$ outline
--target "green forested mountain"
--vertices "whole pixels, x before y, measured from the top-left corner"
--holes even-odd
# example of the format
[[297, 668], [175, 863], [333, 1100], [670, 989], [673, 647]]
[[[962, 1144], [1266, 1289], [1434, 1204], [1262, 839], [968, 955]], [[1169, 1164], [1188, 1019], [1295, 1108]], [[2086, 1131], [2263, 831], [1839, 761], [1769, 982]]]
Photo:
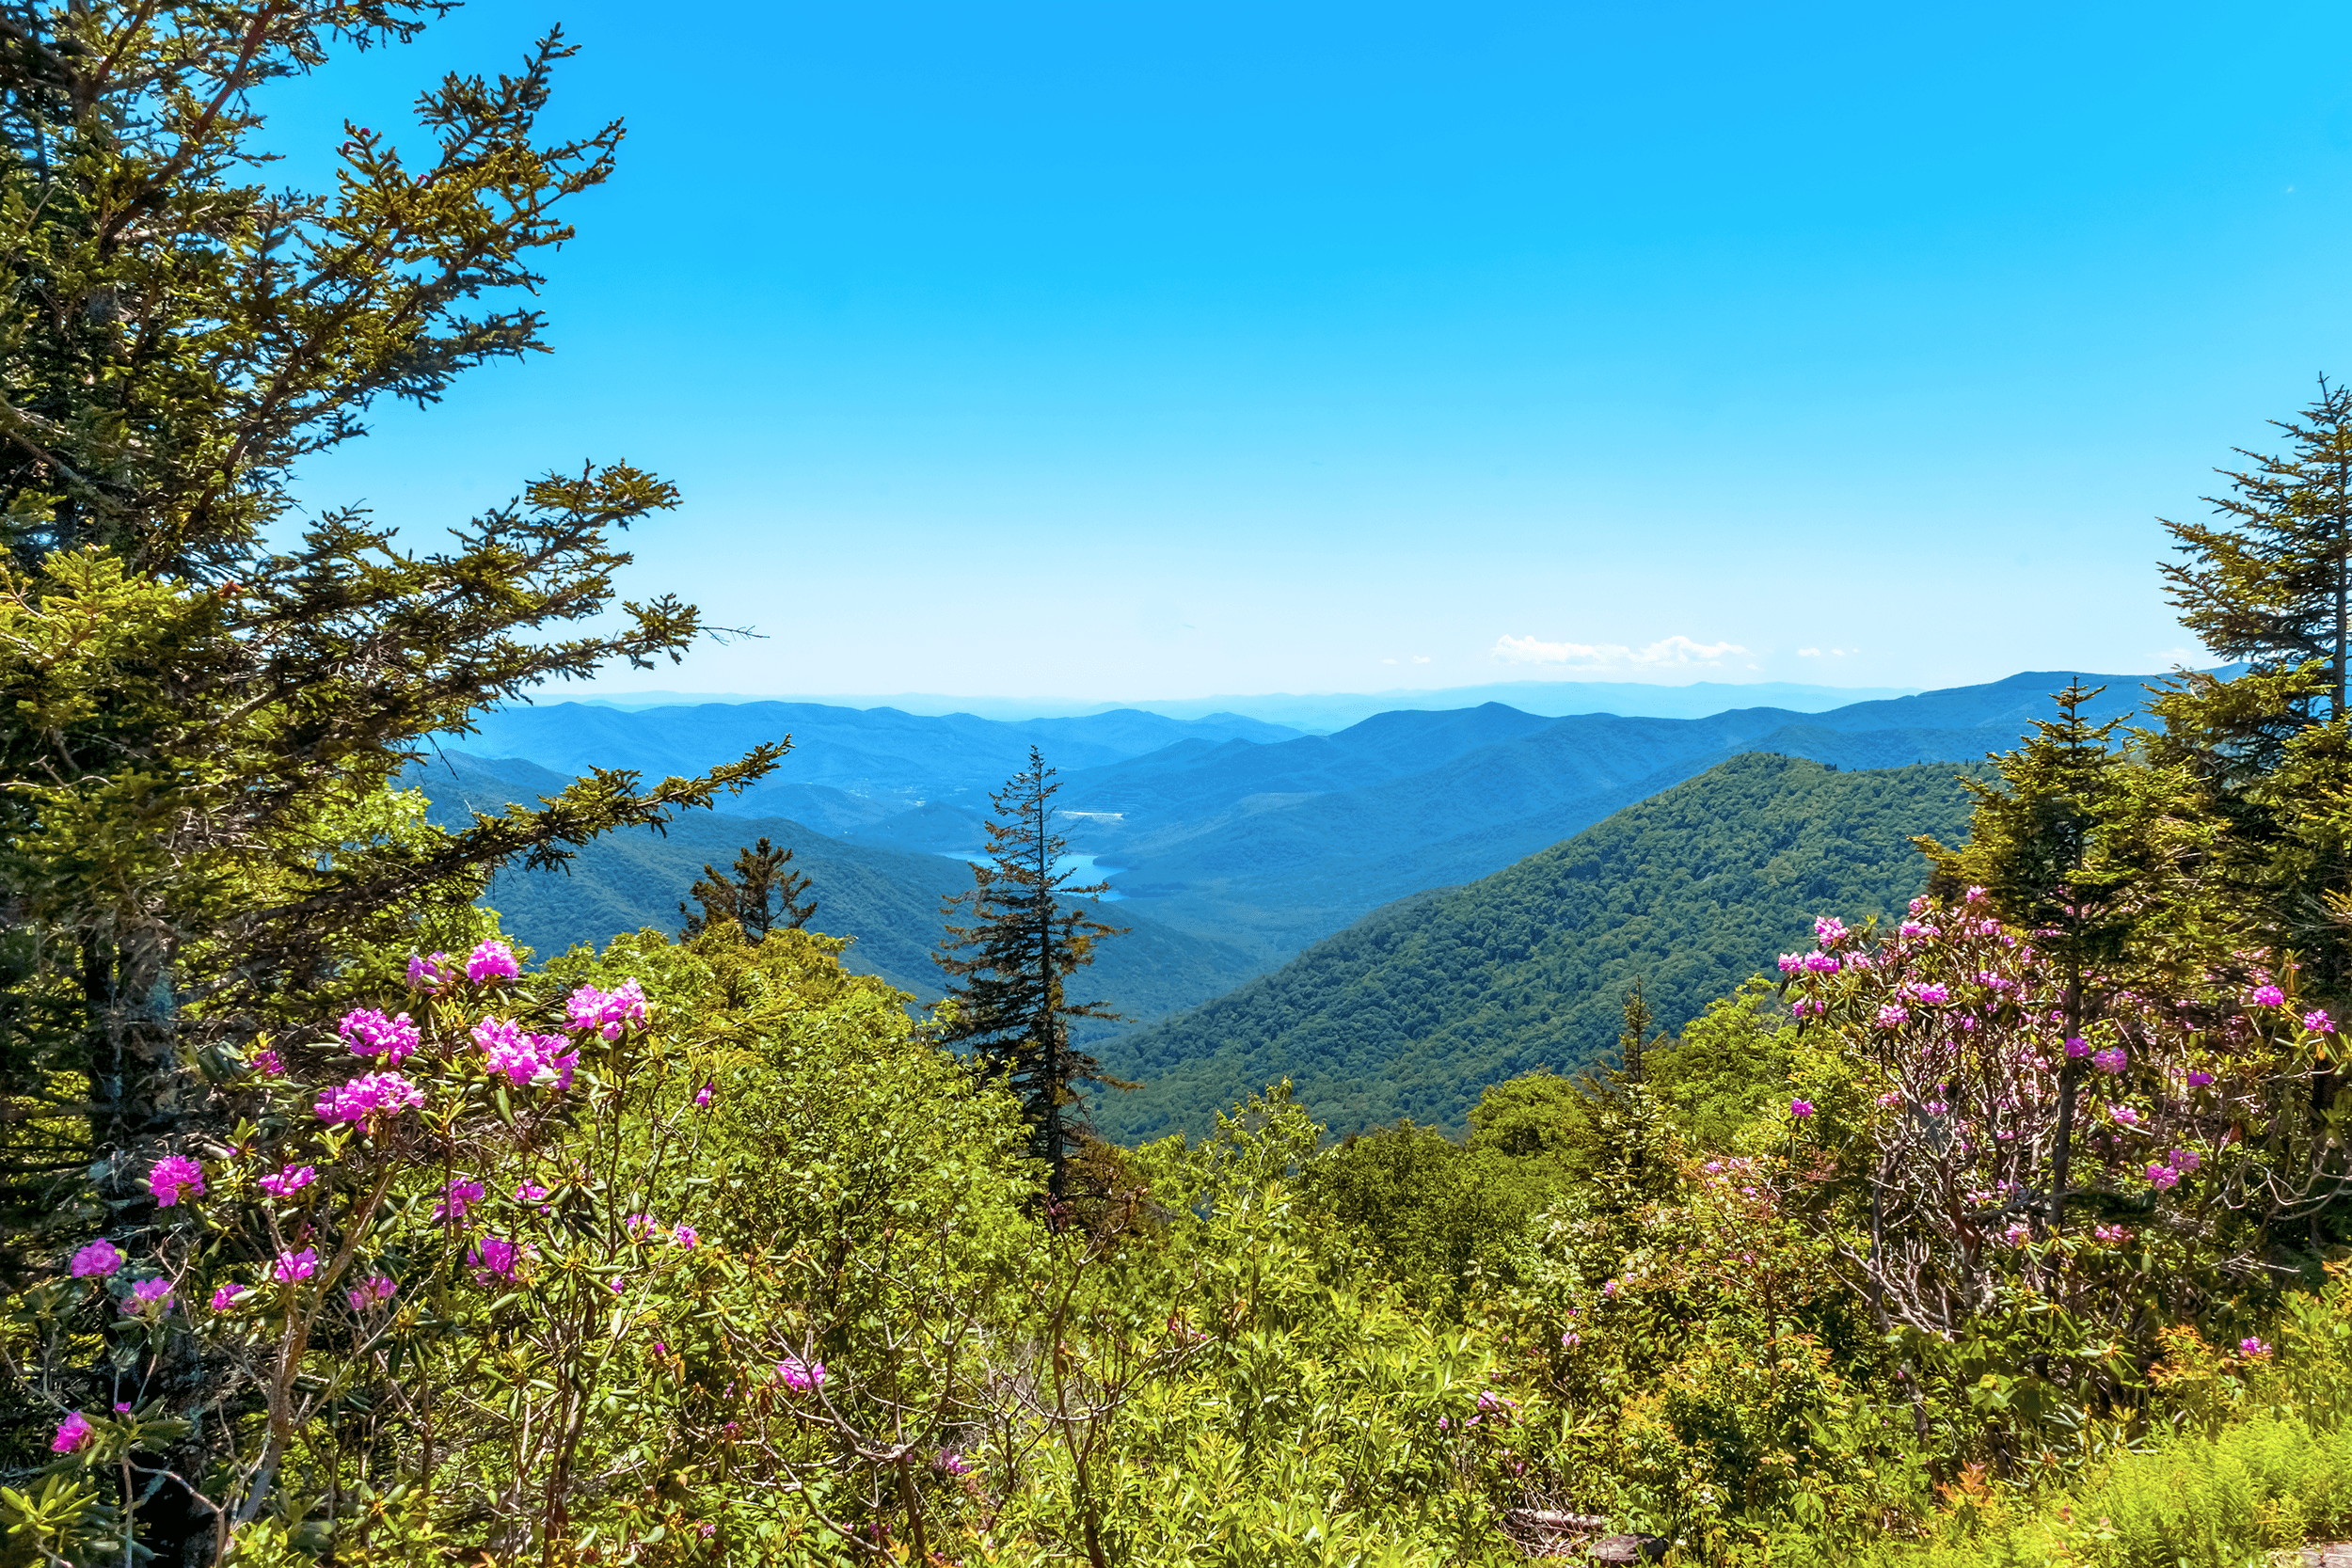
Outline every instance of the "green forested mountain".
[[1542, 1066], [1569, 1072], [1597, 1061], [1614, 1046], [1622, 988], [1641, 976], [1659, 1024], [1677, 1029], [1747, 975], [1804, 941], [1817, 912], [1853, 918], [1896, 910], [1924, 887], [1927, 867], [1908, 835], [1964, 836], [1968, 801], [1947, 763], [1854, 773], [1783, 755], [1738, 756], [1482, 880], [1395, 902], [1225, 997], [1105, 1046], [1105, 1065], [1146, 1087], [1103, 1098], [1095, 1115], [1105, 1133], [1124, 1140], [1206, 1126], [1212, 1110], [1270, 1081], [1288, 1076], [1314, 1115], [1341, 1133], [1400, 1117], [1457, 1130], [1484, 1085]]
[[[583, 846], [567, 871], [503, 870], [485, 896], [507, 932], [546, 957], [649, 927], [675, 933], [682, 924], [677, 906], [706, 864], [726, 865], [739, 848], [764, 835], [794, 852], [791, 868], [809, 877], [818, 906], [810, 929], [853, 939], [842, 963], [853, 972], [878, 975], [927, 1003], [941, 995], [940, 976], [930, 957], [942, 937], [942, 898], [971, 886], [967, 864], [947, 855], [844, 842], [787, 818], [698, 812], [682, 815], [662, 832], [614, 833]], [[1106, 1002], [1136, 1023], [1148, 1022], [1217, 995], [1264, 967], [1237, 947], [1127, 914], [1127, 905], [1113, 902], [1103, 911], [1129, 932], [1099, 946], [1097, 962], [1073, 981], [1073, 996]], [[404, 782], [425, 788], [433, 819], [454, 825], [475, 811], [499, 815], [509, 801], [556, 794], [568, 781], [519, 759], [487, 760], [452, 752], [418, 768]], [[1084, 1042], [1133, 1026], [1089, 1023], [1073, 1033]]]

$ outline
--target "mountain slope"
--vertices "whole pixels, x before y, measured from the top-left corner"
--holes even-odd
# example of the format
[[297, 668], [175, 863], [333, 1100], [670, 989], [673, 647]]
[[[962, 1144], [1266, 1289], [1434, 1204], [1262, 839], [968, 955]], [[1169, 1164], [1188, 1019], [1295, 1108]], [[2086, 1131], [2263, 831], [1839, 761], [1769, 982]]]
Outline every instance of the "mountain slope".
[[[1845, 768], [1898, 767], [1925, 762], [1970, 763], [2014, 745], [2067, 675], [2030, 673], [1998, 682], [1810, 715], [1747, 708], [1693, 721], [1578, 716], [1547, 722], [1518, 716], [1534, 727], [1455, 752], [1434, 766], [1349, 788], [1319, 792], [1235, 794], [1270, 782], [1309, 783], [1325, 748], [1348, 745], [1350, 734], [1248, 748], [1246, 759], [1216, 747], [1197, 751], [1189, 794], [1179, 810], [1169, 793], [1149, 794], [1174, 753], [1160, 753], [1076, 775], [1068, 797], [1075, 806], [1129, 809], [1116, 824], [1090, 824], [1082, 843], [1121, 870], [1115, 884], [1151, 916], [1280, 958], [1394, 899], [1422, 889], [1477, 879], [1589, 826], [1612, 813], [1748, 751], [1804, 756]], [[2143, 696], [2137, 676], [2106, 678], [2110, 689], [2087, 709], [2099, 719], [2131, 713]], [[1221, 809], [1184, 816], [1222, 798]]]
[[1925, 868], [1908, 835], [1964, 836], [1968, 803], [1948, 764], [1847, 773], [1804, 758], [1744, 753], [1471, 885], [1420, 894], [1385, 908], [1230, 995], [1102, 1048], [1112, 1071], [1147, 1082], [1142, 1091], [1104, 1097], [1095, 1113], [1106, 1134], [1127, 1139], [1204, 1128], [1213, 1110], [1284, 1075], [1338, 1134], [1404, 1117], [1455, 1129], [1484, 1085], [1542, 1065], [1571, 1071], [1603, 1058], [1614, 1046], [1621, 990], [1639, 974], [1660, 1024], [1677, 1029], [1712, 999], [1803, 940], [1815, 913], [1858, 917], [1896, 910], [1924, 885]]
[[[677, 907], [707, 863], [726, 866], [739, 849], [763, 835], [794, 851], [793, 868], [809, 877], [818, 906], [811, 927], [855, 939], [843, 962], [853, 971], [879, 975], [928, 1003], [942, 993], [930, 955], [943, 934], [942, 899], [972, 885], [968, 866], [947, 856], [845, 842], [788, 819], [688, 812], [673, 822], [666, 836], [645, 832], [609, 835], [582, 847], [568, 873], [510, 870], [496, 878], [483, 901], [500, 911], [504, 929], [544, 957], [649, 926], [675, 933], [680, 923]], [[1109, 904], [1101, 912], [1131, 931], [1099, 944], [1097, 961], [1072, 980], [1074, 997], [1107, 1001], [1136, 1023], [1145, 1023], [1222, 993], [1265, 966], [1233, 945], [1126, 915], [1126, 905]], [[426, 790], [431, 818], [447, 826], [463, 822], [468, 812], [502, 813], [507, 801], [556, 794], [568, 780], [519, 759], [484, 759], [453, 752], [413, 769], [402, 782]], [[1091, 1042], [1131, 1026], [1089, 1024], [1073, 1037]]]

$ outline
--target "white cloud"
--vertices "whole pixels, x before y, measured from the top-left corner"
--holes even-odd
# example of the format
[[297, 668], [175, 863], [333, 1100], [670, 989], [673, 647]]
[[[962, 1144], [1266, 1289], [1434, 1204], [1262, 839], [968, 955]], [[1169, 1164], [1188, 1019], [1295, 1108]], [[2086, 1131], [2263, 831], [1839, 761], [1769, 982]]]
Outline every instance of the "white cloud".
[[1798, 657], [1842, 657], [1860, 651], [1838, 648], [1822, 649], [1810, 647], [1797, 650]]
[[1701, 643], [1681, 635], [1671, 636], [1638, 649], [1619, 644], [1587, 644], [1544, 641], [1533, 636], [1519, 637], [1502, 636], [1491, 651], [1496, 659], [1512, 663], [1554, 665], [1582, 671], [1602, 671], [1619, 668], [1658, 669], [1691, 669], [1721, 667], [1734, 657], [1745, 657], [1750, 650], [1729, 642]]
[[1426, 664], [1432, 661], [1428, 656], [1415, 656], [1412, 660], [1415, 664]]

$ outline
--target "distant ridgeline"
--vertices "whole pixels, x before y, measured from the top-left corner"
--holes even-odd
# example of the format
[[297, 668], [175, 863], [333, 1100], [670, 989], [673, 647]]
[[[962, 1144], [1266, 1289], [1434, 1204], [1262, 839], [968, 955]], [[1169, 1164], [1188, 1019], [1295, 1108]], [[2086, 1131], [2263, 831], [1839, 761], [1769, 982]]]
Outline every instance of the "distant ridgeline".
[[[687, 775], [789, 733], [795, 744], [777, 773], [719, 814], [687, 813], [669, 831], [592, 842], [568, 873], [505, 873], [487, 897], [515, 935], [545, 955], [648, 926], [675, 932], [679, 903], [706, 863], [723, 865], [762, 833], [791, 849], [818, 903], [813, 928], [857, 938], [845, 961], [928, 1000], [940, 994], [930, 955], [941, 936], [941, 897], [970, 884], [958, 854], [978, 849], [987, 797], [1038, 743], [1062, 773], [1072, 849], [1095, 855], [1122, 896], [1110, 912], [1134, 934], [1104, 942], [1075, 986], [1146, 1026], [1222, 995], [1334, 935], [1343, 945], [1406, 918], [1389, 905], [1432, 889], [1475, 882], [1744, 753], [1775, 753], [1853, 769], [1931, 763], [1933, 778], [2014, 744], [2071, 675], [2051, 673], [1811, 713], [1749, 707], [1695, 719], [1534, 716], [1505, 705], [1387, 712], [1331, 735], [1310, 736], [1232, 713], [1182, 721], [1133, 710], [1020, 722], [766, 702], [628, 711], [567, 704], [492, 714], [480, 736], [414, 769], [439, 819], [553, 793], [591, 765]], [[1178, 1077], [1103, 1109], [1111, 1125], [1137, 1133], [1196, 1120], [1200, 1105], [1282, 1074], [1279, 1051], [1210, 1090], [1200, 1058], [1236, 1044], [1147, 1033], [1118, 1048], [1123, 1076]], [[1721, 949], [1726, 979], [1693, 983], [1690, 1007], [1769, 959], [1724, 921], [1692, 917], [1677, 926], [1686, 958]], [[1574, 1067], [1614, 1032], [1581, 1024], [1561, 1034], [1513, 1024], [1504, 1060]], [[1451, 1124], [1486, 1078], [1442, 1079], [1432, 1068], [1424, 1100], [1404, 1100], [1401, 1080], [1381, 1088], [1401, 1113]], [[2135, 709], [2145, 676], [2088, 676], [2110, 688], [2090, 712], [2101, 719]], [[1375, 1041], [1422, 1038], [1409, 1009], [1355, 1022]], [[1597, 991], [1557, 1004], [1613, 1019], [1615, 971], [1603, 973]], [[1325, 1036], [1281, 1034], [1319, 1063], [1347, 1059]], [[1755, 918], [1799, 921], [1814, 904], [1756, 904]], [[1316, 1101], [1317, 1110], [1349, 1123], [1395, 1114]], [[1661, 1020], [1684, 996], [1652, 965]], [[1095, 1027], [1083, 1037], [1096, 1045], [1132, 1029]], [[1918, 870], [1906, 846], [1894, 852], [1905, 877]]]
[[1273, 1079], [1291, 1077], [1309, 1110], [1337, 1135], [1404, 1117], [1458, 1132], [1483, 1086], [1543, 1066], [1566, 1073], [1606, 1059], [1615, 1049], [1622, 990], [1639, 976], [1659, 1025], [1677, 1029], [1782, 952], [1807, 943], [1815, 913], [1855, 918], [1899, 911], [1925, 886], [1927, 867], [1909, 836], [1964, 839], [1970, 801], [1948, 764], [1847, 773], [1802, 759], [1748, 753], [1619, 813], [1572, 838], [1466, 887], [1420, 894], [1392, 904], [1231, 994], [1104, 1048], [1109, 1069], [1146, 1086], [1097, 1098], [1096, 1123], [1117, 1141], [1209, 1130], [1214, 1112]]

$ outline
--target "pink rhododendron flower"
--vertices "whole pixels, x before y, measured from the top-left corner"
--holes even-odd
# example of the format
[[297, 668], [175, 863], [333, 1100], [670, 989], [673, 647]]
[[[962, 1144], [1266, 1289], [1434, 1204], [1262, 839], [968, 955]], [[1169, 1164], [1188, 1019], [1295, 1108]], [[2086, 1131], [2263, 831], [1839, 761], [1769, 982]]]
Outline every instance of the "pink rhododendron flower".
[[446, 953], [437, 951], [428, 957], [411, 956], [406, 967], [407, 980], [411, 989], [421, 990], [432, 990], [450, 977], [453, 972]]
[[941, 1449], [934, 1459], [933, 1467], [949, 1476], [960, 1477], [970, 1474], [972, 1467], [960, 1453], [951, 1449]]
[[71, 1262], [71, 1276], [76, 1278], [110, 1276], [124, 1263], [124, 1256], [110, 1241], [100, 1239], [90, 1243], [76, 1252]]
[[485, 1053], [486, 1070], [505, 1075], [513, 1086], [519, 1087], [537, 1082], [549, 1083], [559, 1093], [568, 1088], [578, 1058], [577, 1051], [565, 1036], [528, 1034], [516, 1022], [486, 1015], [471, 1031], [472, 1037]]
[[2127, 1126], [2136, 1126], [2140, 1118], [2134, 1108], [2126, 1105], [2112, 1107], [2111, 1114], [2114, 1119]]
[[158, 1312], [167, 1307], [174, 1292], [171, 1281], [162, 1276], [152, 1276], [135, 1282], [130, 1294], [120, 1305], [120, 1310], [127, 1315], [143, 1314], [152, 1311]]
[[2115, 1046], [2097, 1053], [2091, 1058], [2093, 1065], [2101, 1071], [2111, 1075], [2122, 1072], [2127, 1065], [2127, 1053], [2122, 1046]]
[[2315, 1009], [2305, 1014], [2302, 1020], [2303, 1026], [2308, 1030], [2331, 1035], [2337, 1032], [2330, 1015], [2324, 1009]]
[[450, 1179], [445, 1186], [443, 1198], [437, 1204], [433, 1217], [437, 1220], [462, 1220], [470, 1206], [483, 1200], [485, 1195], [485, 1185], [479, 1181], [460, 1177]]
[[378, 1009], [355, 1009], [339, 1021], [338, 1034], [353, 1053], [383, 1058], [385, 1065], [397, 1066], [419, 1048], [421, 1033], [405, 1011], [390, 1019]]
[[1965, 891], [1964, 901], [1971, 903], [1982, 902], [1986, 898], [1987, 891], [1983, 886], [1971, 886]]
[[1915, 983], [1905, 988], [1915, 1000], [1923, 1004], [1941, 1005], [1949, 1001], [1948, 988], [1939, 983]]
[[298, 1252], [281, 1251], [274, 1266], [273, 1276], [278, 1283], [294, 1283], [310, 1277], [317, 1272], [318, 1260], [315, 1249], [307, 1246]]
[[716, 1083], [707, 1082], [693, 1096], [693, 1103], [699, 1108], [707, 1108], [711, 1102]]
[[182, 1155], [167, 1155], [158, 1160], [151, 1172], [149, 1186], [154, 1201], [161, 1207], [175, 1207], [183, 1196], [191, 1198], [201, 1196], [206, 1189], [200, 1164], [194, 1159]]
[[346, 1291], [346, 1300], [354, 1312], [363, 1313], [392, 1300], [396, 1292], [396, 1285], [389, 1276], [379, 1274]]
[[2146, 1175], [2151, 1183], [2159, 1190], [2168, 1190], [2175, 1186], [2179, 1179], [2179, 1172], [2169, 1165], [2158, 1164], [2151, 1164], [2146, 1168]]
[[1814, 952], [1804, 956], [1804, 967], [1808, 973], [1826, 974], [1835, 974], [1839, 972], [1843, 966], [1837, 956], [1825, 952]]
[[640, 1212], [628, 1215], [625, 1220], [625, 1233], [632, 1240], [643, 1239], [655, 1233], [660, 1227], [649, 1214]]
[[1820, 1015], [1826, 1012], [1826, 1002], [1817, 998], [1801, 998], [1790, 1005], [1790, 1013], [1799, 1018]]
[[2201, 1087], [2212, 1085], [2216, 1080], [2214, 1074], [2201, 1070], [2192, 1070], [2186, 1076], [2186, 1081], [2190, 1087]]
[[827, 1372], [823, 1363], [803, 1361], [798, 1357], [788, 1356], [776, 1364], [776, 1375], [787, 1386], [796, 1392], [809, 1392], [820, 1386], [825, 1380]]
[[2095, 1225], [2093, 1228], [2094, 1239], [2102, 1243], [2116, 1243], [2128, 1241], [2132, 1233], [2125, 1227], [2102, 1225]]
[[495, 980], [517, 978], [519, 974], [519, 966], [509, 945], [499, 938], [485, 939], [473, 951], [466, 963], [466, 974], [469, 983], [480, 985]]
[[235, 1307], [246, 1292], [247, 1287], [234, 1284], [225, 1284], [216, 1288], [211, 1299], [212, 1309], [216, 1312], [227, 1311]]
[[2276, 1007], [2284, 1005], [2285, 997], [2281, 989], [2273, 984], [2265, 984], [2253, 989], [2248, 999], [2252, 1006]]
[[2012, 1247], [2023, 1247], [2030, 1241], [2031, 1233], [2029, 1226], [2022, 1223], [2013, 1223], [2006, 1228], [2006, 1239]]
[[2090, 1053], [2091, 1048], [2089, 1042], [2081, 1037], [2069, 1037], [2064, 1043], [2065, 1053], [2069, 1059], [2078, 1059]]
[[673, 1238], [675, 1244], [682, 1248], [691, 1249], [699, 1244], [698, 1233], [689, 1225], [681, 1223], [675, 1227]]
[[1815, 1114], [1815, 1105], [1805, 1099], [1794, 1099], [1790, 1103], [1790, 1114], [1794, 1117], [1800, 1118], [1809, 1117]]
[[282, 1060], [274, 1049], [263, 1048], [254, 1052], [248, 1060], [248, 1067], [256, 1073], [268, 1077], [281, 1077], [284, 1073]]
[[485, 1234], [469, 1248], [467, 1260], [479, 1283], [487, 1284], [499, 1279], [511, 1279], [525, 1255], [523, 1248], [507, 1239]]
[[1805, 966], [1805, 956], [1794, 953], [1786, 953], [1778, 956], [1777, 964], [1780, 972], [1785, 975], [1794, 974], [1804, 970]]
[[265, 1193], [281, 1199], [289, 1198], [314, 1180], [317, 1174], [314, 1166], [305, 1164], [297, 1166], [290, 1164], [276, 1174], [260, 1178], [258, 1184]]
[[421, 1107], [425, 1101], [424, 1091], [398, 1071], [386, 1071], [359, 1076], [342, 1085], [322, 1090], [314, 1104], [315, 1114], [324, 1121], [380, 1126], [409, 1108]]
[[1618, 1280], [1612, 1278], [1604, 1283], [1602, 1290], [1604, 1296], [1613, 1299], [1620, 1293], [1620, 1285]]
[[514, 1194], [514, 1199], [516, 1203], [526, 1205], [543, 1204], [548, 1194], [548, 1188], [527, 1180], [519, 1183]]
[[1822, 949], [1832, 948], [1847, 938], [1849, 932], [1840, 920], [1835, 917], [1824, 916], [1817, 918], [1815, 925], [1817, 942]]
[[2240, 1341], [2239, 1348], [2241, 1354], [2249, 1359], [2265, 1359], [2272, 1354], [2273, 1348], [2266, 1342], [2255, 1337], [2249, 1337]]
[[62, 1455], [75, 1452], [90, 1440], [92, 1430], [82, 1411], [76, 1410], [68, 1415], [56, 1429], [50, 1446], [52, 1452]]
[[618, 1039], [627, 1026], [645, 1024], [648, 1015], [647, 1002], [639, 981], [632, 977], [625, 980], [613, 991], [605, 992], [586, 984], [577, 989], [567, 1000], [567, 1021], [572, 1028], [594, 1030], [609, 1040]]
[[1876, 1017], [1877, 1025], [1883, 1029], [1899, 1028], [1909, 1021], [1909, 1011], [1900, 1005], [1889, 1003], [1879, 1007]]

